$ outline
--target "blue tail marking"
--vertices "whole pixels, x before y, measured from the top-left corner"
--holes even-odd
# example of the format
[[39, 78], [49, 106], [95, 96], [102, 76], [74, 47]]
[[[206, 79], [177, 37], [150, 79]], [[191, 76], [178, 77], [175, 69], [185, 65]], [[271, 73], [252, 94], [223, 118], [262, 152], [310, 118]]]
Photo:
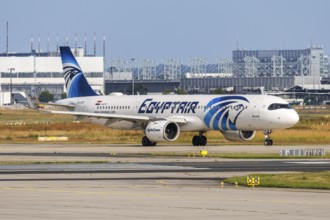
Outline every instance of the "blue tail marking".
[[60, 47], [60, 51], [63, 68], [63, 73], [65, 81], [65, 85], [67, 92], [67, 97], [69, 98], [87, 96], [95, 96], [97, 95], [91, 87], [87, 81], [78, 63], [72, 53], [70, 47], [66, 46], [64, 47]]

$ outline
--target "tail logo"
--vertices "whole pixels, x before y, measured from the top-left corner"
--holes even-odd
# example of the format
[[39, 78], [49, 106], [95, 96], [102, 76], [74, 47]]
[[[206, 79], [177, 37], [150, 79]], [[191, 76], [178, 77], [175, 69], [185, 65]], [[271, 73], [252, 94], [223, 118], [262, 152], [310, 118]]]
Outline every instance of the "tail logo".
[[67, 66], [63, 68], [63, 72], [65, 81], [65, 85], [67, 89], [68, 88], [70, 87], [70, 84], [75, 76], [81, 72], [82, 71], [72, 66]]
[[63, 73], [65, 81], [65, 85], [67, 92], [69, 98], [87, 96], [93, 96], [97, 95], [88, 83], [78, 63], [72, 53], [70, 47], [60, 47], [61, 56], [63, 68]]
[[205, 112], [204, 121], [205, 124], [208, 128], [216, 130], [237, 130], [236, 125], [237, 119], [240, 114], [246, 109], [249, 102], [245, 97], [241, 96], [223, 96], [216, 98], [212, 99], [207, 105], [204, 111]]

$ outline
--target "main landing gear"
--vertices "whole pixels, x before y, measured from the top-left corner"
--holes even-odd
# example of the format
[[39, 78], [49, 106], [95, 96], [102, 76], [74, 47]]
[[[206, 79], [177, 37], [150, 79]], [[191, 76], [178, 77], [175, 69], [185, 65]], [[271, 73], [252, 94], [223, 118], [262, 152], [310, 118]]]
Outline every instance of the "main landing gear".
[[142, 145], [145, 146], [156, 146], [157, 144], [157, 142], [153, 142], [149, 140], [145, 135], [142, 139]]
[[265, 138], [264, 145], [267, 146], [272, 146], [273, 144], [273, 142], [271, 138], [270, 139], [270, 134], [273, 132], [270, 130], [265, 130], [264, 133], [265, 134]]
[[205, 146], [207, 143], [207, 139], [203, 134], [203, 132], [199, 132], [199, 135], [193, 136], [192, 140], [192, 144], [195, 146]]

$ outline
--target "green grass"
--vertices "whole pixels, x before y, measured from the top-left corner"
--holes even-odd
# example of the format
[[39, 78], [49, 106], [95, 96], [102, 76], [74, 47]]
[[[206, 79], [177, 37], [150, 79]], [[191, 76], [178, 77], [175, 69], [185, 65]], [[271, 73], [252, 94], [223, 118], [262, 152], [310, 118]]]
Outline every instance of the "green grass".
[[[277, 174], [252, 174], [248, 177], [260, 177], [260, 185], [257, 187], [265, 187], [288, 188], [311, 189], [325, 189], [330, 190], [330, 172], [328, 171], [326, 172], [307, 172], [299, 173]], [[240, 176], [238, 177], [232, 177], [225, 180], [226, 183], [235, 184], [236, 181], [240, 185], [247, 186], [247, 176]]]
[[[101, 126], [82, 122], [78, 123], [74, 122], [74, 117], [66, 115], [60, 115], [44, 113], [34, 110], [8, 110], [0, 109], [0, 143], [38, 143], [37, 136], [67, 136], [69, 139], [68, 143], [101, 143], [136, 144], [140, 144], [143, 135], [143, 131], [134, 131], [116, 130]], [[312, 113], [304, 111], [300, 112], [300, 122], [292, 128], [283, 130], [274, 130], [271, 136], [275, 145], [322, 145], [330, 143], [330, 115], [328, 110], [322, 112]], [[258, 131], [254, 139], [250, 141], [232, 142], [227, 141], [219, 131], [210, 131], [206, 133], [208, 140], [208, 145], [263, 145], [264, 135], [262, 131]], [[191, 138], [198, 132], [181, 132], [179, 138], [174, 142], [168, 142], [165, 144], [185, 144], [191, 145]]]

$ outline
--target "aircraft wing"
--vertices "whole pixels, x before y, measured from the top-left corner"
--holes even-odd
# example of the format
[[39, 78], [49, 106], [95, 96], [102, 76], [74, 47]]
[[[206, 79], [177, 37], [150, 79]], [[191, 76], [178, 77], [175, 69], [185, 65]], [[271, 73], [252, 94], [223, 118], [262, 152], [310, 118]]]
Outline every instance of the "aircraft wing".
[[[124, 120], [133, 122], [142, 123], [144, 122], [147, 123], [151, 121], [160, 120], [167, 120], [164, 118], [159, 118], [147, 116], [128, 115], [114, 114], [95, 113], [87, 112], [64, 111], [63, 111], [46, 111], [48, 112], [56, 114], [65, 114], [70, 115], [77, 116], [79, 120], [86, 118], [95, 118], [99, 119], [102, 118], [107, 119], [111, 119]], [[179, 124], [185, 124], [186, 122], [187, 121], [182, 118], [176, 118], [172, 117], [168, 119]]]

